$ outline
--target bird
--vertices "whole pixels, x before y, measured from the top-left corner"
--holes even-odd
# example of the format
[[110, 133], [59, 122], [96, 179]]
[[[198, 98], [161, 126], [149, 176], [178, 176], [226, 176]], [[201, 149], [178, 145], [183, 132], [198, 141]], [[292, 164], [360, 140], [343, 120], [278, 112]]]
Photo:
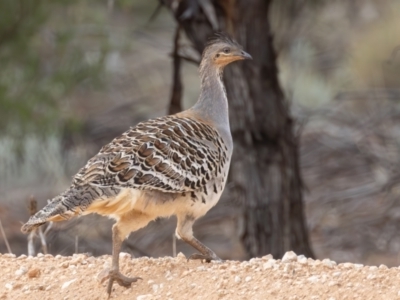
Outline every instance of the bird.
[[234, 61], [253, 59], [235, 40], [223, 33], [216, 33], [207, 42], [203, 51], [199, 69], [201, 88], [197, 102], [191, 108], [175, 114], [144, 121], [131, 128], [105, 146], [80, 169], [73, 179], [70, 187], [64, 192], [48, 201], [47, 205], [30, 218], [21, 228], [22, 233], [28, 233], [47, 222], [62, 221], [78, 216], [96, 213], [116, 220], [112, 228], [112, 263], [107, 275], [108, 280], [107, 292], [110, 297], [114, 281], [127, 288], [141, 277], [127, 277], [120, 272], [119, 263], [119, 255], [123, 241], [133, 232], [144, 227], [151, 221], [161, 217], [168, 217], [175, 215], [177, 219], [176, 236], [195, 248], [199, 253], [192, 254], [188, 259], [199, 259], [207, 262], [221, 260], [212, 250], [195, 238], [192, 227], [195, 221], [206, 214], [219, 200], [226, 184], [233, 148], [233, 144], [229, 121], [228, 100], [222, 77], [224, 68]]

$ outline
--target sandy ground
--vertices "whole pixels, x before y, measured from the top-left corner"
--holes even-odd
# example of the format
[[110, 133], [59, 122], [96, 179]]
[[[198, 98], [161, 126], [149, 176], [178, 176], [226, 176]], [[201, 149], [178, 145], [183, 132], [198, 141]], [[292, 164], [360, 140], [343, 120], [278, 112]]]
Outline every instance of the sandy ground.
[[[139, 300], [162, 299], [253, 299], [386, 299], [400, 299], [400, 269], [381, 266], [366, 266], [348, 263], [338, 264], [329, 260], [312, 260], [289, 252], [280, 260], [274, 260], [271, 255], [242, 262], [236, 261], [228, 261], [221, 263], [202, 263], [198, 261], [187, 261], [183, 254], [179, 254], [177, 258], [168, 257], [155, 259], [145, 257], [133, 259], [126, 253], [121, 253], [121, 265], [123, 273], [132, 276], [140, 276], [144, 278], [127, 289], [115, 284], [111, 299], [135, 299]], [[36, 257], [16, 256], [4, 253], [0, 258], [1, 273], [0, 280], [0, 299], [107, 299], [105, 288], [106, 283], [100, 283], [97, 276], [110, 264], [110, 256], [104, 256], [96, 258], [81, 254], [70, 257], [43, 255]]]

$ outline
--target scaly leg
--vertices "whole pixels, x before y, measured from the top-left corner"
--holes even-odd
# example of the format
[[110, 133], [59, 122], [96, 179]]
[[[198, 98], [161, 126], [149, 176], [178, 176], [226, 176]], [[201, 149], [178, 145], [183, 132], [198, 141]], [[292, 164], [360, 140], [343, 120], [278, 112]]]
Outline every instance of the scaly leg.
[[107, 292], [110, 297], [114, 280], [120, 285], [126, 287], [130, 287], [131, 284], [142, 278], [138, 277], [129, 278], [125, 276], [120, 273], [119, 264], [119, 256], [123, 240], [127, 238], [131, 232], [135, 231], [147, 225], [153, 218], [139, 212], [135, 211], [131, 211], [131, 212], [121, 217], [119, 221], [113, 225], [112, 233], [113, 231], [113, 244], [112, 263], [111, 270], [108, 272], [109, 280], [107, 288]]
[[112, 261], [112, 265], [111, 269], [109, 273], [109, 280], [107, 288], [107, 292], [110, 298], [113, 282], [116, 281], [120, 285], [128, 288], [132, 285], [130, 284], [138, 280], [143, 278], [137, 277], [130, 278], [121, 274], [119, 270], [119, 256], [123, 240], [120, 235], [118, 228], [118, 223], [113, 225], [113, 230], [112, 228], [113, 236], [113, 246]]
[[201, 253], [196, 253], [191, 255], [188, 259], [193, 260], [197, 259], [204, 260], [209, 263], [211, 260], [218, 261], [222, 261], [213, 251], [196, 239], [193, 235], [192, 227], [195, 221], [195, 219], [191, 216], [185, 215], [187, 216], [178, 216], [178, 222], [176, 231], [176, 235], [184, 241], [199, 251]]

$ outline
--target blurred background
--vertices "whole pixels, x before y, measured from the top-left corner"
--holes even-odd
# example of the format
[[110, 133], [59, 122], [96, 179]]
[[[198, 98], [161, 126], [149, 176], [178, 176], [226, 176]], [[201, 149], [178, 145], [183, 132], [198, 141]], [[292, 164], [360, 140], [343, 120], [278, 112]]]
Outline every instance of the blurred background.
[[[29, 218], [29, 197], [37, 199], [39, 208], [70, 185], [71, 178], [86, 161], [115, 136], [142, 120], [163, 115], [168, 111], [172, 79], [172, 52], [176, 22], [169, 11], [161, 9], [155, 18], [151, 18], [158, 5], [158, 1], [130, 0], [101, 1], [83, 0], [24, 1], [6, 0], [0, 2], [0, 219], [11, 250], [17, 254], [27, 253], [27, 237], [20, 233], [21, 224]], [[308, 0], [289, 5], [284, 1], [274, 1], [270, 16], [278, 56], [279, 78], [286, 97], [291, 102], [291, 111], [300, 141], [300, 163], [304, 186], [304, 204], [311, 245], [317, 258], [329, 258], [339, 262], [347, 261], [366, 264], [395, 266], [400, 264], [400, 185], [400, 56], [400, 2], [387, 0], [327, 1]], [[65, 223], [54, 224], [46, 233], [49, 253], [67, 255], [77, 252], [89, 252], [95, 255], [111, 253], [111, 220], [98, 216], [90, 216]], [[225, 259], [245, 259], [246, 254], [240, 241], [240, 212], [228, 204], [230, 199], [225, 199], [197, 223], [194, 229], [196, 236]], [[137, 256], [164, 256], [173, 254], [173, 235], [176, 219], [154, 221], [146, 228], [131, 235], [122, 250]], [[184, 91], [182, 105], [186, 108], [196, 101], [199, 90], [197, 65], [186, 61], [182, 66]], [[177, 251], [189, 254], [194, 250], [177, 240]], [[4, 236], [0, 234], [0, 253], [7, 252]], [[41, 251], [38, 238], [35, 243], [36, 251]], [[180, 42], [190, 48], [190, 43], [184, 39]]]

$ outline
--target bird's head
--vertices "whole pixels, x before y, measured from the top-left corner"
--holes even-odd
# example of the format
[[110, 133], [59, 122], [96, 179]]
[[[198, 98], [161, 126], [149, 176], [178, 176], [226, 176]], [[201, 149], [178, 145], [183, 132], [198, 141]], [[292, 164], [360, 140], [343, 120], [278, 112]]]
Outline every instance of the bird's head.
[[230, 63], [239, 60], [252, 59], [251, 55], [245, 52], [239, 44], [235, 41], [226, 35], [221, 33], [216, 33], [208, 42], [203, 52], [202, 59], [220, 68], [224, 67]]

